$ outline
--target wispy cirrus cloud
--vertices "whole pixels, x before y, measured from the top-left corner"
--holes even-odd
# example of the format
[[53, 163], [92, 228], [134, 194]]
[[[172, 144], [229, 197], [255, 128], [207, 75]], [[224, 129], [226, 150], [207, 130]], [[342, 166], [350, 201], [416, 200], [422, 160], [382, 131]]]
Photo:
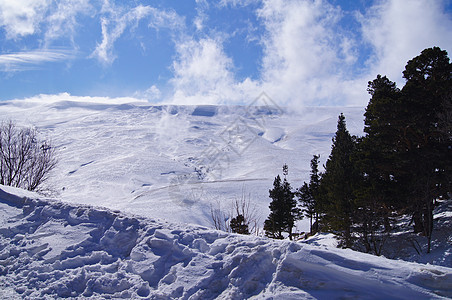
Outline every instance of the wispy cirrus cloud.
[[50, 10], [48, 15], [45, 20], [45, 32], [44, 37], [46, 45], [50, 45], [54, 40], [61, 38], [65, 38], [70, 40], [73, 46], [77, 47], [75, 44], [74, 38], [77, 33], [77, 29], [82, 26], [79, 23], [78, 18], [82, 15], [95, 15], [95, 9], [90, 0], [62, 0], [55, 3], [54, 7]]
[[113, 5], [109, 1], [105, 1], [102, 10], [101, 24], [102, 32], [102, 41], [98, 43], [95, 49], [91, 55], [91, 57], [98, 59], [102, 64], [109, 65], [116, 59], [114, 52], [114, 44], [121, 36], [127, 28], [133, 29], [137, 27], [140, 21], [144, 20], [148, 20], [148, 27], [153, 28], [157, 30], [164, 27], [175, 29], [183, 26], [183, 19], [172, 10], [162, 10], [149, 6], [139, 5], [131, 9], [127, 9]]
[[52, 62], [56, 62], [63, 61], [71, 59], [75, 57], [75, 53], [71, 50], [59, 49], [46, 49], [44, 50], [40, 50], [28, 51], [12, 53], [4, 54], [0, 55], [0, 70], [7, 72], [14, 72], [38, 68], [42, 64]]
[[[308, 105], [365, 105], [369, 99], [366, 89], [368, 81], [380, 73], [399, 79], [407, 60], [417, 55], [425, 48], [437, 45], [448, 50], [452, 49], [452, 37], [448, 32], [452, 25], [450, 14], [444, 12], [444, 1], [415, 0], [408, 2], [397, 0], [376, 1], [368, 4], [363, 12], [345, 10], [330, 0], [223, 0], [217, 5], [208, 5], [206, 1], [198, 0], [196, 8], [196, 14], [192, 21], [196, 32], [190, 32], [190, 28], [181, 26], [177, 38], [173, 38], [176, 53], [172, 65], [173, 76], [168, 82], [171, 89], [164, 100], [181, 104], [196, 103], [238, 103], [265, 91], [282, 105], [301, 107]], [[226, 48], [231, 32], [222, 31], [222, 27], [209, 28], [209, 22], [212, 18], [212, 11], [233, 8], [248, 7], [252, 4], [258, 21], [253, 23], [259, 32], [257, 36], [262, 50], [262, 57], [258, 63], [259, 75], [253, 78], [237, 79], [234, 54]], [[103, 29], [103, 41], [96, 50], [106, 49], [97, 58], [108, 63], [114, 60], [114, 44], [127, 28], [132, 28], [141, 20], [152, 20], [155, 15], [163, 16], [155, 27], [160, 28], [172, 24], [169, 28], [175, 29], [181, 17], [163, 10], [150, 11], [148, 5], [142, 15], [134, 14], [133, 10], [115, 15]]]
[[[49, 63], [62, 62], [80, 55], [79, 60], [72, 62], [84, 67], [72, 68], [75, 80], [71, 87], [99, 84], [101, 93], [105, 93], [103, 86], [122, 84], [124, 90], [131, 86], [144, 98], [180, 103], [239, 103], [255, 97], [263, 90], [280, 104], [298, 107], [309, 105], [365, 105], [369, 99], [366, 89], [367, 83], [379, 73], [387, 76], [401, 85], [403, 81], [401, 74], [406, 62], [428, 47], [438, 46], [452, 53], [450, 0], [379, 0], [350, 2], [346, 5], [336, 0], [236, 0], [176, 2], [161, 1], [157, 4], [142, 0], [128, 1], [96, 0], [0, 0], [0, 35], [1, 39], [0, 72], [17, 71], [46, 68]], [[87, 60], [95, 60], [101, 63], [90, 66], [91, 76], [87, 81]], [[79, 89], [83, 92], [97, 90], [97, 86]], [[105, 69], [112, 70], [115, 76], [105, 76]], [[66, 76], [64, 68], [56, 68], [61, 76]], [[113, 64], [117, 58], [121, 58], [121, 63]], [[132, 67], [135, 77], [129, 74]]]

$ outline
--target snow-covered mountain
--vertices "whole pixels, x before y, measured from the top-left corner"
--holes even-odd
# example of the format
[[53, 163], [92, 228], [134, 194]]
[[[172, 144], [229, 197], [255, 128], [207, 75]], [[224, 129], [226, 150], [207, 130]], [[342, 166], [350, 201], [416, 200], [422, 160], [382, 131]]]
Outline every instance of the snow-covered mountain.
[[[16, 121], [20, 125], [35, 126], [44, 137], [50, 138], [57, 147], [60, 162], [53, 175], [50, 185], [64, 202], [98, 205], [153, 218], [160, 218], [168, 221], [212, 226], [211, 207], [228, 210], [232, 202], [244, 194], [250, 199], [262, 223], [268, 215], [269, 191], [276, 175], [281, 174], [284, 162], [289, 165], [289, 180], [296, 189], [308, 178], [312, 155], [320, 153], [322, 164], [329, 154], [332, 137], [336, 131], [337, 117], [342, 112], [346, 115], [348, 128], [354, 134], [361, 134], [363, 125], [363, 108], [345, 107], [303, 107], [297, 112], [289, 112], [279, 108], [266, 98], [258, 99], [249, 106], [153, 106], [145, 102], [130, 103], [130, 98], [114, 102], [88, 98], [75, 101], [73, 97], [63, 95], [26, 100], [0, 102], [0, 119]], [[307, 231], [307, 222], [301, 222], [298, 226], [298, 231]]]
[[[123, 98], [116, 101], [62, 96], [0, 102], [0, 120], [12, 120], [23, 126], [35, 126], [44, 138], [51, 139], [58, 150], [59, 163], [49, 183], [55, 200], [17, 189], [0, 186], [0, 299], [38, 299], [70, 297], [169, 299], [239, 299], [246, 298], [309, 299], [313, 298], [410, 299], [452, 297], [452, 272], [449, 253], [450, 201], [442, 202], [436, 218], [440, 221], [439, 234], [444, 235], [431, 256], [419, 261], [440, 263], [444, 267], [391, 260], [348, 250], [336, 249], [334, 239], [317, 236], [303, 244], [249, 236], [234, 235], [212, 229], [211, 209], [230, 210], [233, 201], [244, 197], [249, 200], [258, 221], [262, 224], [268, 214], [268, 190], [286, 162], [289, 166], [289, 180], [295, 189], [308, 179], [312, 155], [320, 154], [322, 164], [329, 154], [338, 114], [344, 112], [350, 133], [360, 135], [362, 131], [363, 108], [347, 107], [305, 107], [296, 112], [287, 111], [260, 99], [247, 106], [158, 106]], [[307, 220], [297, 223], [297, 232], [308, 230]]]
[[273, 240], [252, 236], [234, 235], [198, 226], [173, 224], [105, 209], [40, 198], [36, 194], [0, 185], [0, 299], [42, 299], [70, 297], [76, 298], [113, 299], [123, 298], [144, 299], [342, 299], [438, 299], [452, 297], [452, 268], [391, 260], [348, 250]]

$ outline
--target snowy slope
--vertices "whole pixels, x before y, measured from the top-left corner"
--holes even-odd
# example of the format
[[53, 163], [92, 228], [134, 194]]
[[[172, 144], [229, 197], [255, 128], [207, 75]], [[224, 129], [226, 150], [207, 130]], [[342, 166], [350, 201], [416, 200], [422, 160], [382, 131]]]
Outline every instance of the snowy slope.
[[276, 241], [258, 237], [234, 235], [197, 226], [178, 225], [122, 213], [108, 209], [67, 203], [41, 198], [32, 193], [0, 185], [0, 299], [43, 299], [61, 297], [85, 297], [150, 299], [247, 299], [342, 299], [347, 298], [370, 299], [430, 299], [452, 297], [452, 268], [390, 260], [348, 250], [300, 244], [284, 241]]
[[[114, 103], [97, 99], [76, 99], [67, 95], [40, 97], [36, 99], [2, 102], [0, 106], [0, 115], [2, 120], [13, 119], [21, 125], [35, 125], [43, 135], [52, 139], [58, 148], [60, 163], [50, 183], [64, 202], [99, 205], [143, 216], [164, 219], [170, 221], [212, 226], [210, 213], [211, 207], [217, 208], [219, 202], [223, 210], [228, 210], [232, 201], [241, 197], [242, 191], [251, 199], [262, 224], [268, 214], [268, 191], [272, 186], [274, 177], [279, 174], [284, 163], [289, 163], [289, 180], [295, 189], [308, 179], [310, 158], [315, 154], [321, 154], [321, 163], [327, 159], [331, 145], [331, 138], [336, 130], [337, 117], [341, 111], [346, 115], [348, 128], [354, 134], [361, 134], [363, 108], [307, 107], [295, 113], [284, 111], [275, 106], [267, 107], [268, 103], [256, 101], [252, 107], [240, 106], [154, 106], [144, 102], [129, 103], [130, 99], [120, 99]], [[308, 226], [306, 221], [299, 223], [298, 231], [306, 231]]]

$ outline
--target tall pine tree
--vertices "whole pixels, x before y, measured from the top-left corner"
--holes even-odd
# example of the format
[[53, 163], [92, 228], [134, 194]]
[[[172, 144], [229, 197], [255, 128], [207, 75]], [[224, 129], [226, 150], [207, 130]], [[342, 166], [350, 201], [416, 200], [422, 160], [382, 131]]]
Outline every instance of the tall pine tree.
[[391, 81], [385, 76], [378, 75], [376, 79], [368, 83], [368, 91], [371, 97], [365, 113], [365, 125], [364, 130], [366, 136], [358, 140], [356, 152], [354, 159], [360, 176], [355, 188], [356, 204], [359, 208], [355, 216], [358, 232], [365, 247], [366, 252], [373, 252], [378, 255], [381, 253], [385, 238], [389, 233], [391, 228], [390, 219], [391, 212], [406, 207], [407, 192], [404, 186], [400, 184], [408, 175], [406, 168], [399, 159], [399, 153], [396, 146], [400, 143], [399, 135], [403, 122], [399, 116], [403, 108], [401, 97], [401, 91], [397, 88], [395, 83]]
[[417, 232], [422, 232], [428, 239], [428, 252], [430, 252], [431, 242], [431, 236], [433, 229], [433, 212], [435, 199], [450, 191], [450, 178], [447, 173], [450, 169], [452, 153], [450, 138], [444, 135], [440, 128], [441, 124], [440, 115], [445, 106], [445, 103], [452, 92], [452, 66], [446, 52], [437, 47], [424, 49], [421, 54], [408, 62], [402, 76], [407, 80], [402, 90], [405, 111], [402, 117], [405, 122], [405, 126], [401, 136], [403, 155], [402, 159], [408, 162], [411, 175], [408, 185], [412, 201], [410, 206], [412, 210]]
[[[297, 191], [296, 195], [297, 194], [299, 202], [302, 207], [302, 211], [306, 217], [310, 219], [310, 233], [312, 234], [318, 231], [318, 225], [320, 209], [318, 199], [320, 180], [320, 174], [318, 168], [318, 166], [320, 155], [314, 155], [311, 161], [311, 167], [310, 180], [309, 184], [305, 182]], [[313, 220], [315, 221], [313, 225]]]
[[452, 93], [452, 67], [446, 52], [437, 47], [426, 49], [418, 56], [409, 61], [403, 73], [406, 83], [402, 90], [397, 89], [394, 83], [379, 75], [374, 81], [369, 83], [369, 91], [372, 97], [366, 110], [365, 129], [366, 134], [360, 146], [360, 163], [367, 180], [367, 200], [373, 200], [385, 205], [391, 209], [404, 209], [412, 214], [415, 232], [423, 233], [428, 239], [428, 253], [430, 250], [431, 236], [433, 228], [433, 212], [435, 199], [451, 191], [452, 141], [450, 133], [450, 125], [447, 120], [450, 115], [450, 100]]
[[286, 164], [283, 167], [284, 179], [282, 183], [279, 174], [275, 179], [273, 185], [273, 189], [269, 191], [269, 196], [272, 200], [269, 207], [271, 211], [270, 215], [264, 223], [264, 228], [266, 236], [278, 239], [283, 239], [283, 232], [287, 232], [289, 234], [289, 238], [292, 239], [292, 232], [295, 222], [299, 216], [300, 212], [296, 205], [293, 192], [289, 182], [287, 180], [288, 168]]
[[324, 223], [333, 230], [337, 232], [345, 247], [351, 247], [353, 239], [352, 232], [353, 219], [355, 210], [354, 184], [357, 180], [357, 173], [352, 159], [355, 149], [355, 138], [351, 136], [346, 127], [345, 118], [342, 113], [338, 119], [336, 135], [333, 138], [333, 143], [331, 153], [325, 165], [325, 171], [320, 181], [321, 201], [321, 205], [325, 208]]

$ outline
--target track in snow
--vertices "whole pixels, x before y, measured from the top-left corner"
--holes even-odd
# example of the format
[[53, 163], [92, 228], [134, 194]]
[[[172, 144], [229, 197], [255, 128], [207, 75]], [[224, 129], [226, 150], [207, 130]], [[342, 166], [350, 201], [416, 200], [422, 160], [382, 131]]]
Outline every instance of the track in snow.
[[410, 299], [452, 297], [452, 269], [448, 268], [395, 261], [351, 251], [300, 244], [255, 237], [229, 234], [200, 227], [176, 225], [128, 215], [107, 209], [73, 205], [53, 200], [40, 199], [35, 195], [15, 189], [0, 186], [0, 295], [4, 298], [45, 299], [49, 297], [100, 297], [104, 298], [199, 299], [279, 298], [290, 299], [310, 298]]

